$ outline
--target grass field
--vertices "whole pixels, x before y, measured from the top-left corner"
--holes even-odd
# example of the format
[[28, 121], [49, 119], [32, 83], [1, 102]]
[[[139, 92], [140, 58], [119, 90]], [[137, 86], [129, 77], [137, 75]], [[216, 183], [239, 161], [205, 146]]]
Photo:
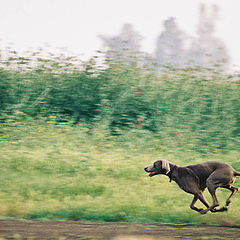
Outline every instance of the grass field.
[[[240, 198], [238, 193], [229, 208], [229, 212], [214, 214], [210, 213], [203, 216], [189, 209], [192, 198], [190, 194], [185, 193], [174, 183], [169, 183], [169, 179], [164, 176], [149, 178], [142, 168], [159, 158], [164, 158], [179, 165], [191, 164], [213, 160], [224, 161], [232, 164], [239, 172], [239, 153], [234, 151], [217, 151], [213, 153], [202, 155], [190, 149], [191, 142], [185, 139], [186, 146], [182, 146], [181, 138], [168, 140], [154, 136], [154, 134], [141, 130], [130, 131], [120, 136], [112, 136], [102, 126], [90, 131], [82, 125], [72, 126], [68, 124], [63, 124], [56, 123], [54, 117], [47, 122], [42, 120], [27, 120], [23, 121], [9, 120], [1, 125], [0, 146], [1, 159], [0, 164], [0, 212], [1, 218], [10, 217], [32, 219], [67, 219], [105, 221], [151, 222], [174, 223], [185, 223], [236, 224], [240, 223]], [[223, 205], [230, 192], [226, 190], [218, 190], [217, 194]], [[240, 186], [240, 179], [236, 180], [235, 186]], [[206, 190], [205, 196], [211, 201], [209, 195]]]

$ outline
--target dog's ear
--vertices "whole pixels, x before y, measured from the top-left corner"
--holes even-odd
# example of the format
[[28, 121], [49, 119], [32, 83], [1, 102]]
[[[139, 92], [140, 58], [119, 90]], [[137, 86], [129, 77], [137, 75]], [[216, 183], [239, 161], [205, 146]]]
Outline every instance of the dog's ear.
[[162, 161], [162, 169], [165, 170], [165, 174], [168, 174], [170, 171], [170, 165], [168, 161], [164, 159], [160, 160]]

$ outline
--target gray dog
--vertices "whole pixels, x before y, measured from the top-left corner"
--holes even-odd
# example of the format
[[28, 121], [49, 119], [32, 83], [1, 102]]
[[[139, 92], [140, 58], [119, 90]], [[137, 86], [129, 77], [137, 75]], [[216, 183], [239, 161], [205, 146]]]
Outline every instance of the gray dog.
[[[236, 176], [240, 176], [240, 173], [236, 172], [231, 166], [225, 163], [219, 162], [208, 162], [201, 164], [192, 165], [181, 167], [171, 163], [166, 160], [159, 160], [155, 162], [154, 161], [153, 165], [146, 167], [144, 170], [149, 173], [150, 177], [154, 176], [158, 174], [162, 174], [168, 176], [170, 180], [174, 180], [179, 186], [182, 189], [186, 192], [194, 195], [190, 208], [201, 213], [201, 214], [205, 214], [209, 211], [214, 212], [226, 211], [233, 197], [237, 192], [238, 188], [232, 186], [232, 185], [236, 179]], [[219, 209], [215, 209], [220, 205], [216, 196], [216, 189], [219, 187], [228, 189], [232, 192], [226, 202], [226, 206]], [[203, 191], [207, 187], [213, 199], [213, 203], [211, 207], [203, 195]], [[194, 206], [198, 198], [207, 208], [205, 209], [200, 209]]]

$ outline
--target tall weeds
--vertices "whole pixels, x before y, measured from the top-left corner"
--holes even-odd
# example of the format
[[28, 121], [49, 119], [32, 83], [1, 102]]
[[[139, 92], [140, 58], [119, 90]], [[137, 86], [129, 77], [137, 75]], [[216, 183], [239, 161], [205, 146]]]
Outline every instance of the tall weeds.
[[124, 134], [125, 131], [145, 130], [166, 141], [171, 140], [187, 144], [193, 149], [202, 152], [218, 149], [238, 149], [240, 138], [240, 82], [238, 77], [232, 78], [215, 69], [192, 68], [176, 69], [168, 67], [160, 73], [144, 65], [142, 60], [134, 58], [129, 62], [123, 61], [105, 60], [100, 68], [94, 58], [87, 62], [77, 65], [77, 59], [53, 55], [49, 58], [44, 58], [35, 54], [28, 58], [19, 57], [15, 52], [15, 56], [3, 61], [0, 73], [0, 111], [2, 122], [15, 116], [20, 112], [22, 116], [43, 117], [47, 120], [53, 115], [58, 122], [68, 122], [72, 124], [85, 123], [90, 129], [104, 125], [112, 135]]

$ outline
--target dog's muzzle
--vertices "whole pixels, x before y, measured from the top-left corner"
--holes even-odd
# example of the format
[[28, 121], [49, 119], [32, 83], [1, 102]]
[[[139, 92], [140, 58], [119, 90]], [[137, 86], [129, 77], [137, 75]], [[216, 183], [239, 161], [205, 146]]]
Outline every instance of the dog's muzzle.
[[149, 177], [151, 177], [157, 174], [156, 172], [149, 170], [149, 167], [146, 167], [144, 168], [145, 172], [149, 173]]

